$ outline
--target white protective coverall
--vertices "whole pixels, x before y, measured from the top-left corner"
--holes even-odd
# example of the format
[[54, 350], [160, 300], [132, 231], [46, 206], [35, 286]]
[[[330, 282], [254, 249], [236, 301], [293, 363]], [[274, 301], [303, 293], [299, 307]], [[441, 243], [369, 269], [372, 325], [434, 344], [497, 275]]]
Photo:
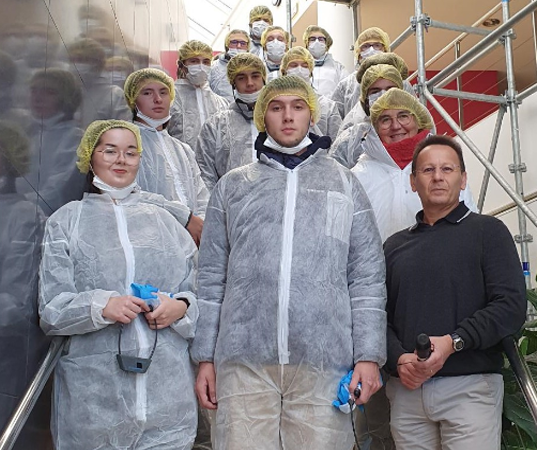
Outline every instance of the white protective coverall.
[[360, 85], [356, 79], [356, 70], [338, 83], [331, 97], [332, 100], [336, 102], [341, 116], [344, 120], [346, 116], [359, 101], [360, 91]]
[[[204, 218], [207, 204], [210, 194], [201, 178], [200, 171], [195, 158], [195, 154], [189, 146], [170, 136], [166, 129], [160, 131], [139, 122], [134, 122], [140, 129], [142, 140], [143, 152], [137, 177], [137, 182], [143, 190], [160, 194], [169, 200], [178, 201], [189, 207], [193, 214]], [[184, 225], [188, 219], [188, 215], [179, 221]]]
[[341, 413], [331, 406], [340, 378], [359, 361], [373, 361], [382, 366], [385, 359], [385, 304], [384, 266], [380, 239], [371, 207], [363, 189], [351, 173], [328, 156], [326, 150], [319, 150], [291, 171], [263, 154], [257, 162], [233, 170], [220, 179], [210, 199], [201, 243], [199, 285], [200, 320], [191, 352], [194, 361], [214, 361], [217, 375], [216, 390], [218, 405], [216, 420], [216, 449], [254, 448], [263, 449], [279, 449], [281, 440], [284, 449], [351, 449], [354, 442], [349, 416]]
[[335, 102], [323, 95], [319, 95], [318, 98], [321, 110], [321, 114], [319, 120], [311, 129], [313, 133], [323, 136], [329, 136], [334, 141], [340, 128], [342, 120]]
[[241, 113], [237, 105], [234, 101], [227, 110], [216, 113], [202, 126], [196, 149], [196, 159], [201, 171], [201, 176], [207, 188], [211, 193], [219, 179], [232, 169], [251, 163], [257, 159], [257, 153], [254, 147], [255, 141], [258, 135], [258, 131], [252, 120], [247, 120]]
[[312, 83], [317, 93], [326, 96], [330, 98], [334, 92], [339, 82], [346, 78], [349, 74], [343, 64], [335, 60], [331, 54], [327, 53], [321, 66], [318, 62], [314, 65]]
[[[199, 311], [195, 295], [196, 262], [197, 250], [189, 234], [168, 211], [144, 200], [145, 192], [135, 192], [123, 200], [114, 201], [106, 194], [86, 194], [82, 201], [71, 202], [54, 213], [46, 223], [40, 278], [39, 309], [42, 328], [48, 336], [69, 336], [68, 341], [55, 370], [51, 429], [56, 450], [90, 449], [191, 449], [196, 432], [197, 414], [193, 374], [188, 352], [189, 340], [193, 338]], [[103, 317], [102, 312], [111, 296], [132, 295], [131, 282], [152, 285], [179, 298], [187, 298], [190, 303], [186, 315], [166, 328], [158, 330], [158, 340], [151, 364], [145, 374], [121, 371], [117, 359], [120, 325]], [[145, 316], [141, 314], [129, 324], [123, 326], [121, 342], [122, 354], [147, 358], [154, 344], [156, 332], [149, 328]]]
[[227, 77], [227, 65], [230, 59], [227, 59], [225, 54], [221, 54], [212, 62], [211, 70], [208, 81], [211, 90], [216, 94], [226, 99], [230, 103], [234, 102], [233, 90]]
[[228, 107], [228, 101], [213, 92], [210, 88], [208, 82], [199, 88], [195, 87], [187, 79], [179, 79], [175, 81], [175, 98], [170, 110], [171, 118], [168, 127], [168, 131], [170, 135], [189, 145], [194, 150], [201, 127], [206, 120], [215, 113]]
[[[423, 208], [418, 194], [412, 191], [410, 183], [411, 162], [403, 170], [396, 164], [385, 148], [372, 125], [367, 135], [361, 142], [362, 154], [352, 171], [364, 188], [371, 202], [377, 221], [381, 236], [383, 241], [396, 232], [416, 223], [416, 213]], [[473, 211], [477, 210], [469, 185], [460, 194], [460, 200], [465, 202], [466, 206]]]

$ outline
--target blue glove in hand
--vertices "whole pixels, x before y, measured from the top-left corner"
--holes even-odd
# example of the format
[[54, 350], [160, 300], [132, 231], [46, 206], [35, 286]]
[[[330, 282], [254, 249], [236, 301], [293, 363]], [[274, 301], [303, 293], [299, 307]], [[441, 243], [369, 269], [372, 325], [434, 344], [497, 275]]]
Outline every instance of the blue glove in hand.
[[132, 283], [131, 286], [134, 296], [138, 297], [146, 301], [147, 304], [153, 312], [160, 304], [160, 301], [155, 294], [159, 289], [149, 284], [143, 285], [136, 283]]
[[[353, 374], [353, 370], [350, 370], [340, 381], [338, 386], [337, 395], [337, 399], [332, 402], [333, 406], [340, 410], [342, 413], [348, 414], [355, 409], [357, 405], [356, 405], [351, 397], [349, 390], [349, 386], [351, 382]], [[360, 411], [364, 411], [363, 405], [358, 405]], [[361, 386], [361, 383], [358, 385]]]

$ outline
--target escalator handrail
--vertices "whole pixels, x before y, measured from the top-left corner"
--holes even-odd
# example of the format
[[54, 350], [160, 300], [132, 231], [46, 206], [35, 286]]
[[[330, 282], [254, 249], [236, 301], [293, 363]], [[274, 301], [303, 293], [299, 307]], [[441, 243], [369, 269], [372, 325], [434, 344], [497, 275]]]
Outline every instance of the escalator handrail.
[[60, 357], [67, 338], [62, 336], [53, 338], [47, 353], [43, 361], [25, 393], [0, 436], [0, 450], [11, 450], [35, 405], [44, 387], [55, 367]]

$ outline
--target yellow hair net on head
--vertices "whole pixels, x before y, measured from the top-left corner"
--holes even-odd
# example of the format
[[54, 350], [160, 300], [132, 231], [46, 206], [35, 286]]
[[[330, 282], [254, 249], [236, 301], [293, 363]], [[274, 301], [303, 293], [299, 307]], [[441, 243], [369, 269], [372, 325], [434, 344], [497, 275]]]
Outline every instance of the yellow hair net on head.
[[394, 66], [386, 64], [378, 64], [373, 66], [372, 66], [364, 73], [360, 87], [361, 90], [360, 101], [365, 102], [367, 98], [369, 88], [379, 79], [384, 79], [389, 80], [396, 84], [396, 88], [403, 89], [403, 81], [399, 72]]
[[134, 71], [134, 65], [131, 60], [125, 57], [119, 56], [113, 56], [115, 57], [108, 58], [105, 63], [105, 69], [112, 71], [112, 70], [117, 71], [125, 71], [128, 75]]
[[403, 80], [408, 77], [408, 68], [403, 58], [398, 55], [394, 53], [382, 53], [372, 56], [371, 56], [362, 61], [356, 72], [356, 78], [359, 84], [362, 82], [362, 78], [366, 70], [367, 70], [372, 66], [379, 64], [386, 64], [394, 66], [400, 73]]
[[13, 123], [5, 121], [0, 121], [0, 175], [10, 175], [13, 177], [18, 177], [27, 173], [30, 167], [30, 143], [22, 128]]
[[172, 103], [175, 97], [174, 80], [164, 72], [155, 68], [144, 68], [136, 71], [130, 74], [127, 78], [124, 85], [124, 93], [127, 103], [132, 111], [135, 112], [136, 100], [144, 86], [152, 82], [156, 82], [160, 83], [169, 89], [171, 101]]
[[358, 57], [360, 53], [360, 48], [363, 44], [370, 43], [378, 42], [382, 43], [384, 47], [384, 51], [387, 52], [390, 50], [390, 39], [388, 35], [385, 31], [380, 28], [376, 27], [372, 27], [363, 31], [358, 37], [355, 43], [354, 48], [355, 55]]
[[302, 79], [295, 76], [283, 76], [275, 79], [271, 81], [264, 87], [259, 96], [255, 106], [253, 119], [258, 131], [265, 132], [265, 123], [264, 118], [270, 102], [281, 96], [298, 96], [308, 104], [314, 124], [318, 122], [320, 115], [320, 108], [317, 95], [311, 86]]
[[93, 152], [99, 143], [101, 136], [107, 131], [118, 128], [128, 129], [134, 134], [137, 142], [138, 153], [142, 153], [142, 144], [140, 132], [138, 127], [130, 122], [128, 122], [121, 120], [109, 119], [111, 120], [97, 120], [88, 125], [77, 150], [78, 160], [76, 164], [82, 174], [89, 173], [91, 163], [91, 159]]
[[269, 32], [270, 33], [273, 31], [281, 31], [284, 36], [285, 41], [286, 45], [286, 52], [289, 48], [289, 45], [290, 37], [289, 33], [279, 26], [268, 26], [264, 31], [261, 37], [260, 42], [262, 47], [266, 50], [266, 45]]
[[246, 31], [239, 29], [234, 29], [227, 34], [225, 40], [225, 50], [228, 51], [229, 49], [229, 45], [231, 40], [231, 36], [235, 34], [239, 34], [244, 36], [244, 39], [247, 43], [247, 50], [249, 49], [250, 45], [250, 39], [249, 35]]
[[204, 58], [212, 59], [212, 50], [210, 46], [200, 41], [196, 40], [191, 40], [186, 42], [179, 48], [178, 53], [178, 61], [184, 61], [187, 59], [196, 57], [200, 56]]
[[264, 20], [271, 25], [273, 24], [273, 15], [270, 9], [262, 4], [251, 9], [249, 16], [249, 26], [254, 22], [261, 20]]
[[305, 47], [309, 46], [308, 45], [308, 40], [312, 33], [317, 32], [319, 32], [323, 34], [326, 39], [326, 44], [327, 52], [333, 44], [333, 40], [329, 33], [323, 28], [315, 25], [311, 25], [306, 28], [306, 29], [303, 35], [303, 42]]
[[398, 88], [392, 88], [385, 93], [378, 99], [374, 103], [371, 107], [370, 110], [371, 123], [377, 128], [377, 121], [384, 110], [403, 110], [408, 111], [413, 114], [416, 119], [419, 130], [427, 129], [429, 130], [434, 127], [431, 117], [426, 107], [418, 101], [418, 99], [411, 94]]
[[258, 57], [250, 53], [241, 53], [231, 58], [227, 65], [227, 77], [230, 84], [233, 86], [236, 76], [245, 71], [259, 71], [261, 74], [265, 83], [267, 80], [267, 76], [266, 67], [263, 61]]
[[292, 48], [284, 54], [280, 66], [280, 70], [283, 75], [286, 75], [289, 64], [294, 61], [301, 61], [306, 62], [311, 73], [313, 73], [314, 65], [314, 60], [310, 52], [306, 48], [299, 46]]

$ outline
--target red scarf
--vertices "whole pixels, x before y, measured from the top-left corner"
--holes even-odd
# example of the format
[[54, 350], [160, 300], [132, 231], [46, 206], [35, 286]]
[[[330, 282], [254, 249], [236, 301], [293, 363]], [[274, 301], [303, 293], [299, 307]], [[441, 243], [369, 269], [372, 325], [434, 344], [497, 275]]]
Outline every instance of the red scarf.
[[412, 161], [412, 157], [417, 144], [423, 140], [430, 132], [429, 130], [423, 130], [423, 131], [412, 137], [390, 144], [382, 143], [391, 157], [398, 166], [403, 169]]

